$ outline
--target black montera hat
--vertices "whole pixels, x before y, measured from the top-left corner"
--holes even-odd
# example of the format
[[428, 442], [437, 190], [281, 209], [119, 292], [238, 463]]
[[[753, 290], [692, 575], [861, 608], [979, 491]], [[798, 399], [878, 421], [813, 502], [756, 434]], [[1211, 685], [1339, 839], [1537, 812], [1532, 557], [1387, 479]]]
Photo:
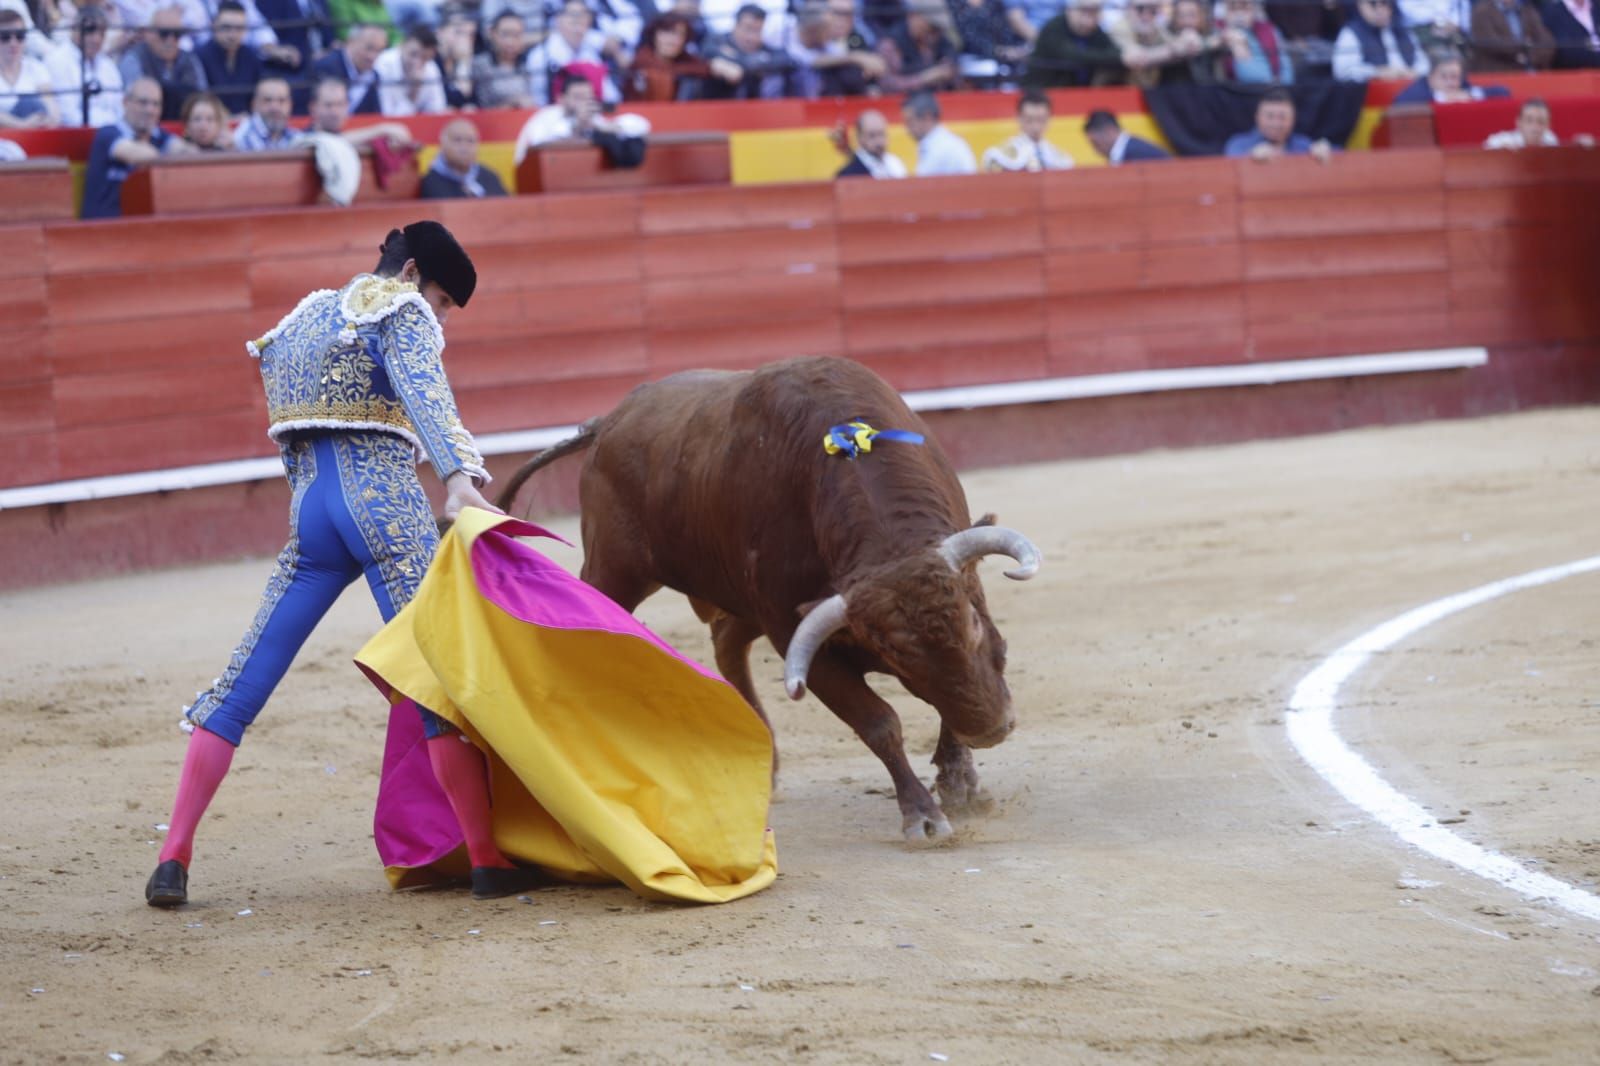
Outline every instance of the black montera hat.
[[475, 289], [476, 273], [470, 257], [446, 228], [436, 221], [426, 220], [407, 225], [403, 231], [410, 257], [414, 259], [423, 278], [439, 285], [459, 307], [465, 307]]

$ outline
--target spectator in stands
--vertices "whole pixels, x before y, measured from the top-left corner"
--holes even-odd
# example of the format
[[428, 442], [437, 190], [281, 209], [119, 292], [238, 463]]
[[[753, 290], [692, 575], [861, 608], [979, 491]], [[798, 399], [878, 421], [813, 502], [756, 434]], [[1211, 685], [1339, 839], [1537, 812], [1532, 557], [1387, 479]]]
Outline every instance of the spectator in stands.
[[257, 85], [252, 99], [250, 115], [238, 128], [234, 136], [234, 147], [241, 151], [277, 151], [296, 147], [305, 136], [303, 132], [291, 126], [292, 102], [288, 82], [279, 78], [264, 78]]
[[1346, 9], [1345, 0], [1265, 0], [1264, 9], [1269, 20], [1278, 28], [1286, 42], [1290, 56], [1302, 79], [1314, 81], [1331, 76], [1333, 42], [1343, 25]]
[[[612, 69], [624, 69], [630, 64], [633, 53], [643, 38], [643, 30], [646, 19], [640, 5], [633, 0], [594, 0], [595, 29], [607, 39], [602, 51]], [[657, 14], [653, 0], [641, 0], [650, 7], [650, 18]]]
[[1479, 100], [1495, 96], [1509, 96], [1508, 90], [1498, 88], [1491, 90], [1469, 84], [1464, 74], [1464, 64], [1460, 53], [1448, 50], [1436, 50], [1429, 54], [1430, 70], [1426, 78], [1420, 78], [1397, 94], [1393, 102], [1398, 104], [1415, 103], [1430, 103], [1441, 104]]
[[264, 65], [260, 54], [244, 40], [247, 28], [247, 14], [239, 0], [220, 0], [212, 25], [212, 37], [194, 51], [205, 73], [209, 88], [219, 98], [230, 113], [242, 113], [249, 109], [256, 84], [264, 75]]
[[297, 113], [304, 113], [309, 97], [310, 84], [315, 80], [313, 64], [328, 53], [337, 38], [326, 0], [255, 0], [258, 11], [272, 29], [278, 43], [277, 55], [264, 54], [270, 73], [289, 78], [293, 91]]
[[37, 128], [59, 125], [60, 114], [49, 72], [43, 63], [25, 54], [25, 43], [28, 31], [24, 18], [14, 10], [0, 8], [0, 128]]
[[795, 66], [795, 75], [791, 88], [794, 93], [809, 99], [822, 97], [863, 95], [886, 73], [887, 66], [882, 56], [876, 52], [851, 48], [849, 44], [850, 26], [844, 25], [842, 19], [831, 16], [824, 0], [807, 0], [797, 19], [795, 38], [787, 48]]
[[1544, 0], [1543, 21], [1551, 33], [1555, 43], [1554, 68], [1600, 68], [1600, 24], [1597, 20], [1593, 0]]
[[1101, 6], [1099, 0], [1070, 0], [1064, 13], [1048, 20], [1038, 31], [1023, 80], [1025, 86], [1039, 89], [1107, 85], [1121, 82], [1125, 78], [1120, 49], [1100, 25]]
[[856, 146], [851, 150], [848, 136], [841, 122], [831, 133], [830, 138], [841, 151], [850, 156], [850, 162], [834, 175], [836, 180], [851, 177], [870, 177], [876, 179], [902, 179], [908, 176], [907, 168], [899, 158], [888, 151], [889, 123], [880, 111], [869, 109], [860, 114], [855, 122]]
[[1150, 142], [1131, 135], [1122, 129], [1115, 115], [1105, 110], [1097, 110], [1090, 113], [1085, 120], [1084, 129], [1086, 137], [1099, 154], [1106, 159], [1109, 165], [1118, 166], [1128, 163], [1171, 158], [1170, 153]]
[[1204, 37], [1192, 28], [1178, 35], [1161, 22], [1159, 0], [1131, 0], [1125, 12], [1109, 30], [1109, 35], [1119, 48], [1122, 63], [1129, 70], [1132, 82], [1140, 88], [1149, 89], [1161, 84], [1164, 67], [1186, 63], [1206, 50]]
[[310, 99], [310, 123], [307, 132], [340, 135], [356, 148], [381, 138], [392, 148], [398, 149], [413, 145], [412, 133], [404, 124], [396, 122], [373, 123], [356, 129], [344, 128], [349, 115], [348, 86], [341, 78], [323, 78], [313, 88]]
[[326, 0], [334, 27], [352, 27], [358, 24], [376, 25], [384, 29], [386, 46], [400, 38], [384, 0]]
[[1073, 0], [1005, 0], [1009, 28], [1024, 42], [1033, 43], [1043, 31], [1044, 26], [1071, 8]]
[[1270, 84], [1293, 85], [1295, 73], [1286, 39], [1267, 17], [1260, 0], [1226, 0], [1224, 26], [1221, 35], [1225, 50], [1222, 57], [1223, 79], [1231, 83], [1255, 85]]
[[[1548, 104], [1543, 99], [1533, 98], [1523, 102], [1520, 108], [1515, 129], [1493, 134], [1485, 140], [1484, 147], [1488, 149], [1505, 149], [1516, 150], [1531, 147], [1559, 147], [1560, 141], [1551, 128], [1551, 116]], [[1588, 134], [1577, 134], [1571, 140], [1572, 144], [1590, 147], [1595, 146], [1595, 138]]]
[[480, 137], [477, 129], [470, 119], [458, 118], [445, 125], [440, 134], [439, 151], [421, 182], [420, 195], [422, 199], [444, 199], [498, 197], [508, 195], [496, 172], [481, 165], [478, 160]]
[[1395, 22], [1407, 27], [1425, 51], [1458, 51], [1466, 45], [1464, 27], [1469, 23], [1471, 0], [1397, 0]]
[[531, 117], [520, 132], [514, 151], [514, 159], [519, 165], [530, 148], [556, 141], [579, 139], [592, 141], [598, 133], [619, 137], [642, 137], [649, 131], [649, 123], [638, 115], [624, 114], [609, 117], [601, 111], [600, 102], [592, 80], [574, 68], [582, 65], [576, 64], [557, 72], [553, 80], [558, 92], [557, 103], [542, 108]]
[[508, 13], [517, 15], [522, 21], [526, 48], [545, 38], [547, 29], [545, 0], [484, 0], [479, 9], [480, 22], [485, 32], [489, 32], [502, 15]]
[[441, 75], [448, 109], [457, 110], [471, 106], [475, 99], [475, 88], [473, 80], [473, 66], [477, 45], [477, 22], [457, 3], [449, 3], [440, 10], [440, 24], [437, 32], [438, 50], [435, 62]]
[[1429, 60], [1412, 33], [1395, 19], [1393, 0], [1357, 0], [1356, 17], [1347, 22], [1336, 40], [1333, 58], [1333, 73], [1338, 80], [1363, 82], [1377, 79], [1409, 79], [1426, 75], [1429, 69]]
[[348, 87], [350, 114], [376, 114], [381, 112], [379, 78], [375, 65], [387, 44], [387, 31], [379, 24], [359, 23], [351, 26], [343, 46], [334, 49], [313, 64], [313, 72], [319, 78], [332, 77], [344, 80]]
[[526, 109], [535, 105], [529, 76], [524, 68], [527, 49], [525, 23], [521, 16], [507, 9], [496, 16], [488, 32], [488, 49], [474, 57], [472, 73], [476, 105], [483, 108], [500, 107]]
[[925, 91], [911, 94], [902, 105], [905, 127], [918, 144], [917, 177], [975, 173], [977, 169], [975, 157], [966, 141], [941, 123], [941, 111], [933, 94]]
[[[550, 103], [551, 74], [577, 61], [605, 66], [608, 42], [605, 36], [592, 28], [593, 15], [584, 0], [566, 0], [554, 20], [555, 31], [529, 52], [525, 63], [536, 105]], [[613, 105], [621, 100], [621, 93], [608, 75], [603, 82], [600, 95], [603, 102]]]
[[1041, 90], [1028, 90], [1022, 94], [1017, 107], [1019, 133], [1004, 143], [986, 150], [983, 155], [983, 169], [989, 172], [1063, 170], [1074, 167], [1074, 159], [1045, 139], [1053, 109], [1049, 99]]
[[701, 95], [701, 87], [713, 64], [724, 66], [724, 75], [736, 81], [743, 73], [737, 65], [714, 56], [709, 60], [690, 54], [687, 50], [690, 23], [683, 16], [668, 12], [651, 21], [645, 28], [643, 37], [635, 53], [623, 86], [624, 98], [628, 100], [661, 101], [696, 99]]
[[382, 0], [389, 17], [397, 29], [404, 35], [417, 28], [437, 30], [441, 20], [441, 0]]
[[193, 54], [182, 49], [181, 42], [188, 32], [184, 29], [182, 9], [175, 5], [160, 8], [152, 14], [140, 40], [125, 53], [120, 65], [120, 72], [125, 85], [141, 77], [154, 78], [162, 89], [161, 121], [177, 120], [180, 116], [182, 103], [191, 93], [205, 89], [207, 84], [203, 69]]
[[502, 186], [499, 174], [478, 163], [478, 129], [469, 118], [453, 118], [438, 135], [438, 154], [426, 174], [422, 174], [422, 199], [427, 200], [455, 200], [472, 197], [501, 197], [506, 194], [506, 186]]
[[[62, 125], [99, 127], [117, 122], [122, 118], [122, 79], [116, 63], [103, 48], [109, 31], [105, 10], [93, 4], [78, 8], [69, 40], [55, 49], [46, 62], [52, 84], [57, 91]], [[84, 80], [86, 73], [89, 98], [87, 120], [84, 114]]]
[[380, 110], [385, 116], [398, 117], [446, 111], [448, 107], [442, 73], [434, 61], [438, 51], [438, 39], [432, 30], [424, 26], [417, 26], [408, 31], [400, 45], [388, 49], [379, 55], [373, 67], [378, 75]]
[[1470, 68], [1473, 73], [1528, 72], [1549, 68], [1554, 59], [1555, 41], [1534, 3], [1523, 0], [1479, 0], [1472, 8]]
[[1226, 143], [1224, 154], [1230, 157], [1248, 157], [1263, 162], [1285, 155], [1308, 154], [1325, 164], [1331, 159], [1332, 147], [1326, 139], [1313, 140], [1294, 131], [1295, 109], [1292, 96], [1285, 88], [1267, 90], [1257, 104], [1254, 129], [1231, 136]]
[[188, 151], [188, 145], [159, 127], [163, 98], [162, 85], [153, 78], [139, 77], [129, 83], [124, 94], [124, 118], [120, 122], [98, 129], [92, 142], [86, 166], [82, 217], [86, 219], [121, 216], [121, 189], [128, 175], [138, 166], [152, 162], [163, 154]]
[[1169, 28], [1174, 40], [1181, 42], [1200, 41], [1200, 47], [1193, 54], [1176, 56], [1173, 60], [1161, 67], [1160, 85], [1216, 85], [1221, 79], [1220, 72], [1221, 60], [1227, 49], [1220, 34], [1216, 31], [1202, 0], [1173, 0]]
[[181, 116], [184, 127], [183, 138], [195, 151], [206, 152], [224, 151], [233, 149], [228, 110], [219, 98], [210, 92], [200, 92], [191, 95], [185, 102]]
[[712, 65], [702, 87], [704, 98], [774, 99], [788, 94], [787, 83], [795, 64], [789, 55], [766, 46], [762, 37], [766, 16], [765, 9], [748, 2], [738, 9], [731, 32], [725, 37], [714, 40], [707, 46], [706, 55], [726, 61], [727, 65]]
[[[957, 51], [949, 11], [940, 0], [908, 0], [904, 27], [878, 40], [877, 49], [886, 69], [877, 81], [884, 92], [900, 93], [924, 90], [932, 92], [954, 91], [958, 86]], [[842, 15], [834, 7], [852, 7], [849, 0], [828, 0], [829, 19], [838, 20]]]
[[952, 0], [950, 5], [954, 20], [954, 36], [959, 45], [958, 70], [969, 83], [992, 85], [1011, 78], [1013, 69], [1028, 56], [1029, 46], [1013, 29], [1003, 0]]

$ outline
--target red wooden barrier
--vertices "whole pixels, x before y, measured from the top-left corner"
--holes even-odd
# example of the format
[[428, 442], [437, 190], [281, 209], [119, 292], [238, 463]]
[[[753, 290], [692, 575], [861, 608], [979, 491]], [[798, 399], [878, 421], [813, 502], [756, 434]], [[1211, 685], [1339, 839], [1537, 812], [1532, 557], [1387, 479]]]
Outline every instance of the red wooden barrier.
[[72, 174], [66, 158], [42, 158], [0, 164], [0, 225], [15, 223], [72, 219], [75, 215]]
[[638, 167], [620, 168], [611, 165], [600, 148], [583, 141], [554, 142], [529, 150], [515, 172], [518, 194], [570, 192], [684, 185], [725, 185], [731, 183], [731, 161], [728, 134], [720, 132], [654, 134], [648, 140], [644, 157]]
[[[459, 233], [480, 266], [481, 293], [449, 322], [448, 365], [467, 424], [480, 434], [576, 421], [607, 409], [631, 386], [687, 366], [743, 367], [801, 353], [855, 357], [903, 388], [1477, 344], [1522, 364], [1496, 372], [1500, 389], [1433, 397], [1438, 411], [1481, 411], [1600, 395], [1600, 320], [1591, 250], [1600, 244], [1600, 213], [1590, 209], [1600, 176], [1600, 152], [1560, 149], [1517, 153], [1410, 151], [1312, 161], [1197, 160], [1151, 167], [884, 183], [663, 189], [436, 203], [425, 209]], [[269, 455], [260, 390], [242, 342], [267, 330], [311, 287], [336, 285], [373, 263], [382, 233], [421, 214], [416, 204], [360, 208], [0, 227], [0, 273], [11, 296], [0, 308], [0, 487]], [[1343, 404], [1329, 385], [1295, 392], [1338, 408], [1291, 418], [1245, 403], [1270, 430], [1391, 408]], [[1088, 434], [1095, 449], [1176, 439], [1176, 428], [1101, 425]], [[1027, 410], [1006, 431], [1030, 426], [1029, 449], [1062, 439]], [[1233, 439], [1246, 429], [1201, 419], [1191, 439]], [[1423, 410], [1421, 395], [1396, 382], [1396, 412]], [[0, 512], [0, 542], [27, 521]], [[1154, 398], [1127, 402], [1130, 410], [1176, 410]], [[1538, 387], [1517, 367], [1561, 378]], [[152, 542], [133, 553], [146, 561], [164, 557]]]

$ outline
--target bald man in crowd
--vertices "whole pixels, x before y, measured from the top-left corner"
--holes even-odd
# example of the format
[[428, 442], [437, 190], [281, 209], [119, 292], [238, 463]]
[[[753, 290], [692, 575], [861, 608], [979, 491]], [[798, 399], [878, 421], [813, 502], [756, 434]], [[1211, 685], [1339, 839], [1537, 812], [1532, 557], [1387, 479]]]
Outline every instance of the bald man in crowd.
[[[888, 151], [889, 123], [880, 111], [870, 109], [861, 113], [855, 124], [857, 146], [852, 153], [850, 162], [836, 174], [836, 178], [864, 176], [880, 179], [896, 179], [908, 177], [908, 172], [903, 162]], [[839, 148], [848, 152], [849, 148], [841, 130]]]
[[480, 165], [478, 158], [480, 138], [476, 125], [467, 118], [458, 118], [447, 124], [441, 132], [439, 150], [421, 184], [421, 198], [426, 199], [474, 198], [506, 196], [506, 190], [495, 172]]

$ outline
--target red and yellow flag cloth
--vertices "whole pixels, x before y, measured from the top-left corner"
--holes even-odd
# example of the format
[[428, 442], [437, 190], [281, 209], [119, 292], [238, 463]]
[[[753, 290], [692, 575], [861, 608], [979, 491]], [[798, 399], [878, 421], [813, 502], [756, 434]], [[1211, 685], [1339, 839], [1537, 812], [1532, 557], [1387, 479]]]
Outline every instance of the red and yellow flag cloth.
[[554, 535], [534, 525], [478, 509], [466, 509], [444, 538], [417, 595], [356, 657], [357, 663], [393, 705], [375, 822], [375, 840], [393, 886], [403, 887], [466, 872], [460, 830], [431, 771], [413, 699], [448, 720], [489, 756], [496, 842], [505, 854], [571, 881], [624, 883], [645, 898], [706, 903], [727, 902], [766, 888], [777, 876], [775, 843], [767, 826], [773, 747], [769, 729], [731, 686], [715, 674], [677, 652], [616, 604], [516, 538]]

